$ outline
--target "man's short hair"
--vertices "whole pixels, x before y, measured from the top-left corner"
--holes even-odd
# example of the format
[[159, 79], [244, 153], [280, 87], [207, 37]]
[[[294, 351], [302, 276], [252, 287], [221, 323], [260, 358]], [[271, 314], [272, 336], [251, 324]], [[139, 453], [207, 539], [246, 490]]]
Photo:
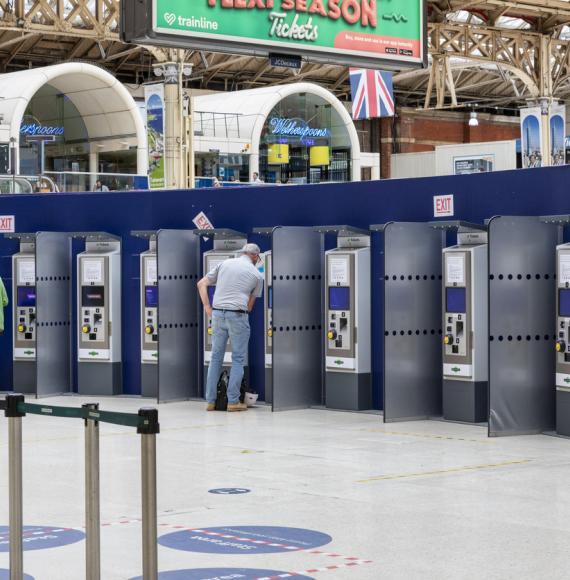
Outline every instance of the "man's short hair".
[[244, 245], [240, 251], [240, 253], [245, 254], [260, 255], [261, 251], [258, 245], [253, 243], [249, 243]]

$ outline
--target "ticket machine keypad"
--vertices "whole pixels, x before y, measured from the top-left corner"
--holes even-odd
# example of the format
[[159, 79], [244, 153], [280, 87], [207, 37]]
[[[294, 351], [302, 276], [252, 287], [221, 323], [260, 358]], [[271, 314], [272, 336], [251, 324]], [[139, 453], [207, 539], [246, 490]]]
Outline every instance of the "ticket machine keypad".
[[467, 356], [466, 314], [462, 313], [445, 313], [445, 332], [444, 339], [445, 355]]
[[154, 307], [146, 307], [144, 313], [145, 317], [144, 334], [144, 341], [145, 345], [149, 345], [158, 342], [158, 308]]
[[350, 311], [329, 311], [328, 331], [327, 335], [328, 341], [328, 347], [331, 349], [338, 349], [340, 350], [350, 348], [351, 334], [351, 318], [352, 316]]
[[85, 342], [100, 342], [106, 339], [106, 311], [105, 307], [82, 307], [81, 311], [82, 321], [82, 340]]
[[36, 307], [18, 307], [17, 309], [18, 319], [16, 327], [17, 333], [17, 340], [31, 343], [35, 341], [36, 337]]

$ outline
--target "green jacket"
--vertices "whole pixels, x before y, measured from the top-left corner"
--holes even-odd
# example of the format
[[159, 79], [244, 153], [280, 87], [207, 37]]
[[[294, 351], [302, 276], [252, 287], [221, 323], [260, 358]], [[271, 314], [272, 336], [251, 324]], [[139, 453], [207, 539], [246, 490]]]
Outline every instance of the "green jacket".
[[1, 278], [0, 279], [0, 331], [4, 331], [4, 309], [9, 303], [7, 293], [5, 287]]

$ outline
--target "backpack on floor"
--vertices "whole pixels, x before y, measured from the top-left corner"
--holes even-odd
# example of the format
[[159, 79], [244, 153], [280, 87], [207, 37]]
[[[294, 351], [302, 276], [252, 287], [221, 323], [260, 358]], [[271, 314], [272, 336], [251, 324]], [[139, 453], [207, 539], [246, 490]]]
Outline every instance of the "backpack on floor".
[[[229, 372], [225, 369], [221, 375], [217, 387], [217, 395], [215, 405], [215, 411], [227, 411], [228, 399], [227, 391], [229, 382]], [[245, 395], [247, 388], [247, 381], [244, 374], [240, 390], [240, 397], [239, 402], [244, 403]]]

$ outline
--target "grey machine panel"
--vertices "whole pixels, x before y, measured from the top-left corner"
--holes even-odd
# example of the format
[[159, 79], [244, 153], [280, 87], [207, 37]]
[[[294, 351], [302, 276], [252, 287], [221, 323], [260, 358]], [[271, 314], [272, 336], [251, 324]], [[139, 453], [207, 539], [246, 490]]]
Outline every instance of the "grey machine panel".
[[[425, 223], [395, 222], [387, 224], [383, 229], [385, 258], [384, 297], [384, 422], [391, 422], [425, 418], [441, 415], [442, 409], [441, 289], [442, 267], [441, 255], [444, 239], [444, 234]], [[372, 229], [382, 229], [373, 225]]]
[[490, 318], [489, 369], [489, 398], [490, 404], [489, 435], [493, 436], [535, 433], [552, 429], [555, 423], [555, 391], [553, 383], [553, 371], [555, 364], [554, 334], [555, 301], [556, 246], [559, 241], [560, 229], [539, 221], [537, 217], [520, 217], [503, 216], [493, 218], [489, 224], [489, 314]]
[[157, 235], [158, 289], [159, 305], [158, 312], [159, 328], [158, 351], [158, 401], [163, 402], [199, 397], [199, 339], [198, 302], [196, 286], [199, 272], [199, 238], [193, 234], [191, 230], [160, 230]]
[[321, 284], [322, 274], [322, 236], [311, 228], [295, 227], [279, 227], [274, 230], [272, 238], [273, 296], [273, 410], [277, 411], [309, 407], [322, 403], [323, 364]]
[[36, 395], [40, 397], [71, 392], [71, 291], [72, 266], [71, 255], [71, 239], [68, 233], [39, 232], [36, 237], [36, 282], [37, 304], [37, 362]]

